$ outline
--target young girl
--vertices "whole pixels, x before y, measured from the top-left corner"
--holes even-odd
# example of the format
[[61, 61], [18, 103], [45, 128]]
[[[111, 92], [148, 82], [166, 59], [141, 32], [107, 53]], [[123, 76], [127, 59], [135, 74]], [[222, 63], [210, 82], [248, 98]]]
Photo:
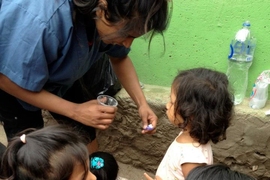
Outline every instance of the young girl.
[[199, 166], [190, 171], [189, 175], [187, 176], [186, 180], [254, 180], [256, 179], [248, 175], [235, 171], [231, 170], [228, 166], [220, 164], [217, 164], [215, 165]]
[[[168, 118], [171, 123], [179, 127], [182, 130], [169, 147], [165, 155], [156, 172], [156, 179], [171, 180], [184, 180], [192, 168], [200, 165], [213, 164], [213, 158], [211, 146], [211, 142], [216, 143], [226, 138], [226, 129], [228, 128], [233, 112], [233, 103], [232, 96], [228, 89], [228, 81], [226, 75], [222, 73], [208, 69], [202, 68], [197, 68], [180, 72], [175, 78], [172, 85], [170, 98], [170, 102], [166, 104]], [[147, 179], [151, 179], [146, 173], [145, 175]]]
[[113, 155], [106, 152], [102, 152], [100, 151], [98, 152], [93, 153], [89, 156], [90, 162], [90, 171], [96, 176], [97, 180], [116, 180], [118, 174], [119, 168], [119, 167], [116, 160]]
[[85, 144], [75, 132], [62, 126], [56, 125], [58, 126], [49, 126], [39, 130], [27, 129], [20, 136], [16, 136], [9, 142], [2, 159], [0, 178], [11, 180], [96, 180], [96, 177], [89, 171], [88, 152]]

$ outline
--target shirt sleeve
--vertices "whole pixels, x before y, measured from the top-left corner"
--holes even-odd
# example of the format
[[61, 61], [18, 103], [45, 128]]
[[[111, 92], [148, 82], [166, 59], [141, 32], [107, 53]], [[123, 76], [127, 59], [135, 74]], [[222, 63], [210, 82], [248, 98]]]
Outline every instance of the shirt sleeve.
[[59, 56], [59, 39], [51, 29], [50, 22], [49, 24], [50, 19], [46, 17], [46, 13], [52, 13], [50, 11], [44, 12], [39, 11], [39, 9], [46, 8], [42, 5], [38, 10], [38, 2], [34, 4], [28, 5], [26, 1], [13, 1], [7, 0], [2, 2], [2, 5], [0, 11], [0, 55], [0, 72], [6, 76], [12, 81], [21, 87], [31, 91], [40, 91], [49, 78], [49, 65]]
[[187, 147], [182, 149], [181, 155], [182, 157], [180, 162], [180, 166], [185, 163], [203, 163], [208, 164], [209, 160], [207, 159], [212, 157], [208, 157], [209, 152], [207, 152], [212, 150], [204, 147], [187, 146]]

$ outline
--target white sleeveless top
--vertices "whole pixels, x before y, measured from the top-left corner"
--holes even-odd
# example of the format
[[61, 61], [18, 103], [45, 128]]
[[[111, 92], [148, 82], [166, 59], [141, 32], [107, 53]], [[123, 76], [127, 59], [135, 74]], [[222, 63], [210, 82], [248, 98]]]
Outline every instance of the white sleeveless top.
[[[178, 143], [175, 137], [175, 139], [169, 147], [159, 166], [157, 170], [156, 175], [157, 176], [164, 180], [183, 180], [185, 179], [182, 172], [181, 165], [185, 163], [204, 163], [208, 165], [213, 163], [213, 157], [212, 150], [210, 142], [204, 145], [200, 145], [199, 143]], [[182, 134], [182, 132], [178, 135], [178, 136]]]

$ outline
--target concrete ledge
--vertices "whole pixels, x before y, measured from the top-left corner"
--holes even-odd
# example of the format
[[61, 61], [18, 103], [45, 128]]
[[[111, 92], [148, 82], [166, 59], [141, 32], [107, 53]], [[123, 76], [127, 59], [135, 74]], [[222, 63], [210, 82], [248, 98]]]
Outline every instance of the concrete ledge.
[[[118, 113], [114, 122], [107, 130], [97, 132], [98, 141], [100, 145], [100, 149], [113, 153], [120, 162], [132, 165], [137, 168], [141, 168], [147, 171], [154, 173], [168, 147], [179, 132], [179, 129], [168, 122], [165, 112], [165, 105], [169, 98], [170, 88], [165, 87], [145, 85], [143, 90], [150, 105], [152, 107], [159, 119], [157, 132], [153, 135], [143, 135], [140, 133], [141, 129], [141, 121], [138, 115], [137, 109], [135, 105], [128, 95], [125, 90], [121, 90], [116, 96], [119, 102]], [[253, 176], [259, 179], [270, 179], [270, 116], [265, 116], [265, 111], [270, 109], [270, 102], [267, 102], [267, 106], [260, 110], [255, 110], [248, 107], [248, 99], [244, 99], [246, 100], [240, 105], [235, 106], [235, 116], [227, 132], [227, 140], [221, 142], [213, 146], [214, 157], [216, 162], [221, 162], [229, 165], [231, 168]]]

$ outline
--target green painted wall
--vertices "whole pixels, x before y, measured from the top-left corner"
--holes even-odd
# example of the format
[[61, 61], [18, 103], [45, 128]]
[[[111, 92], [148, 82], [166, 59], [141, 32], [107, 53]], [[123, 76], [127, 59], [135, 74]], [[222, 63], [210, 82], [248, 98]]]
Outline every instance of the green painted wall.
[[259, 74], [264, 70], [270, 69], [270, 0], [179, 0], [174, 0], [172, 17], [169, 28], [164, 34], [166, 51], [164, 52], [163, 40], [162, 36], [158, 35], [153, 38], [148, 54], [148, 41], [144, 38], [139, 38], [134, 41], [130, 55], [137, 71], [141, 82], [147, 84], [165, 86], [170, 86], [172, 81], [178, 70], [186, 69], [196, 67], [205, 67], [212, 68], [219, 71], [226, 72], [227, 66], [227, 58], [229, 51], [229, 45], [236, 32], [242, 27], [242, 23], [246, 20], [251, 21], [251, 31], [257, 39], [257, 46], [255, 52], [253, 63], [249, 71], [249, 83], [246, 97], [250, 95], [253, 84]]

